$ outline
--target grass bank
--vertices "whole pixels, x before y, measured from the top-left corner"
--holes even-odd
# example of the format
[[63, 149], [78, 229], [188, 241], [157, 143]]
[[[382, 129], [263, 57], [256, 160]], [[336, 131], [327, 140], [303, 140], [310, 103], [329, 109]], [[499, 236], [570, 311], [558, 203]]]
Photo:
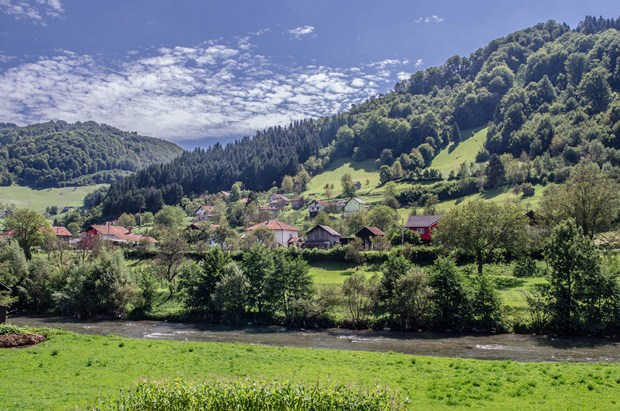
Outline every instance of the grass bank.
[[141, 381], [183, 378], [191, 381], [243, 379], [329, 385], [342, 383], [365, 389], [380, 385], [388, 388], [398, 395], [411, 398], [410, 409], [479, 409], [526, 410], [530, 409], [597, 410], [616, 409], [620, 404], [617, 394], [620, 388], [620, 364], [523, 363], [424, 357], [393, 353], [382, 353], [258, 346], [239, 344], [205, 343], [145, 340], [60, 333], [52, 336], [49, 341], [29, 348], [0, 350], [0, 409], [41, 410], [59, 410], [83, 408], [101, 399], [111, 399], [122, 389], [129, 388]]

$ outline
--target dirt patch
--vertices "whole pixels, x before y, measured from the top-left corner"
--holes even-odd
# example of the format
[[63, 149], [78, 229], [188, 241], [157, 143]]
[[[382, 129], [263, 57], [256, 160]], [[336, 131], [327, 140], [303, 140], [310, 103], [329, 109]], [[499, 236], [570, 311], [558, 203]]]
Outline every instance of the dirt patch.
[[34, 345], [46, 341], [46, 339], [44, 336], [37, 334], [7, 334], [5, 335], [0, 335], [0, 348], [7, 348]]

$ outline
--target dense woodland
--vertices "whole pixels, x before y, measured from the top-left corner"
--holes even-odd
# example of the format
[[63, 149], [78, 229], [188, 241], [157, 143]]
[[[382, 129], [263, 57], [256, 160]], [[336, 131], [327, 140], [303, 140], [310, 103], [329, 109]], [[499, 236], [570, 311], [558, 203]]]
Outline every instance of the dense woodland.
[[[439, 151], [451, 142], [459, 143], [462, 130], [490, 125], [485, 148], [478, 154], [479, 168], [465, 166], [459, 176], [465, 183], [456, 188], [448, 186], [437, 189], [446, 196], [457, 196], [482, 187], [494, 187], [510, 184], [561, 182], [568, 177], [570, 169], [584, 157], [617, 176], [619, 164], [620, 104], [616, 99], [620, 86], [620, 36], [618, 20], [587, 17], [576, 29], [552, 21], [519, 31], [494, 41], [466, 57], [453, 56], [443, 65], [418, 72], [396, 86], [393, 92], [373, 98], [341, 114], [314, 120], [297, 121], [286, 127], [273, 127], [224, 147], [216, 145], [209, 149], [188, 152], [170, 163], [151, 166], [114, 184], [103, 201], [103, 215], [119, 215], [122, 211], [135, 212], [142, 206], [155, 213], [164, 204], [179, 204], [183, 198], [228, 189], [238, 180], [251, 190], [266, 190], [276, 185], [286, 175], [295, 176], [298, 188], [302, 188], [305, 181], [335, 159], [350, 156], [356, 161], [374, 157], [391, 170], [388, 179], [409, 178], [413, 180], [424, 178], [422, 171]], [[491, 177], [485, 171], [487, 161], [496, 166]], [[482, 175], [486, 180], [477, 184], [466, 179]]]
[[167, 162], [179, 155], [183, 150], [174, 144], [166, 141], [122, 131], [110, 126], [90, 121], [72, 124], [62, 121], [49, 121], [51, 122], [21, 127], [7, 123], [0, 123], [0, 185], [8, 186], [14, 183], [35, 187], [57, 187], [86, 185], [98, 183], [110, 183], [130, 173], [155, 163]]

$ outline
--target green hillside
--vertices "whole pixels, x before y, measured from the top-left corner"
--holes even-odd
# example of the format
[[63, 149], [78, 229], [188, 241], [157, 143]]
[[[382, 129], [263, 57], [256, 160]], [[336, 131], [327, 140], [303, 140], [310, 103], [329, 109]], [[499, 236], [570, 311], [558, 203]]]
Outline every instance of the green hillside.
[[444, 177], [447, 177], [450, 171], [457, 171], [462, 162], [470, 163], [475, 161], [476, 155], [484, 146], [488, 128], [483, 128], [466, 131], [462, 133], [462, 141], [458, 143], [451, 143], [439, 152], [430, 164], [430, 168], [436, 169], [441, 171]]
[[8, 123], [0, 123], [0, 185], [9, 186], [14, 183], [26, 186], [41, 188], [88, 185], [113, 182], [129, 174], [152, 164], [170, 161], [182, 153], [183, 149], [173, 143], [150, 137], [141, 136], [134, 132], [126, 132], [107, 125], [90, 121], [71, 124], [63, 121], [50, 122], [21, 127]]
[[105, 185], [106, 184], [93, 185], [78, 187], [50, 188], [44, 189], [32, 189], [28, 187], [20, 186], [0, 187], [0, 204], [9, 205], [13, 205], [17, 208], [28, 208], [41, 213], [45, 211], [47, 207], [56, 205], [61, 210], [65, 207], [78, 207], [82, 206], [84, 197], [89, 193]]
[[[306, 196], [313, 195], [319, 198], [325, 198], [325, 190], [324, 188], [326, 184], [334, 185], [332, 197], [337, 197], [342, 194], [341, 179], [344, 174], [349, 173], [354, 181], [361, 181], [362, 187], [359, 191], [359, 195], [368, 194], [375, 190], [379, 184], [379, 179], [378, 168], [373, 159], [369, 159], [357, 162], [353, 161], [350, 157], [338, 159], [329, 165], [326, 170], [312, 178], [303, 194]], [[369, 185], [365, 184], [368, 179]]]

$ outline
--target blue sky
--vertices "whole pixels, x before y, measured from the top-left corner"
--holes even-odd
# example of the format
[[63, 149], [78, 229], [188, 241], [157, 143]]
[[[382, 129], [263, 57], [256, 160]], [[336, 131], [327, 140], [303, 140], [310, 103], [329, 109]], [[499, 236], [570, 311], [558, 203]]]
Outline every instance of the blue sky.
[[342, 111], [372, 95], [389, 91], [397, 81], [422, 68], [439, 65], [452, 55], [467, 55], [495, 38], [549, 19], [575, 25], [586, 15], [620, 16], [617, 1], [515, 1], [291, 0], [226, 0], [0, 0], [0, 121], [23, 125], [49, 120], [84, 121], [93, 120], [143, 134], [167, 139], [191, 148], [206, 141], [253, 134], [255, 130], [301, 118], [316, 117]]

